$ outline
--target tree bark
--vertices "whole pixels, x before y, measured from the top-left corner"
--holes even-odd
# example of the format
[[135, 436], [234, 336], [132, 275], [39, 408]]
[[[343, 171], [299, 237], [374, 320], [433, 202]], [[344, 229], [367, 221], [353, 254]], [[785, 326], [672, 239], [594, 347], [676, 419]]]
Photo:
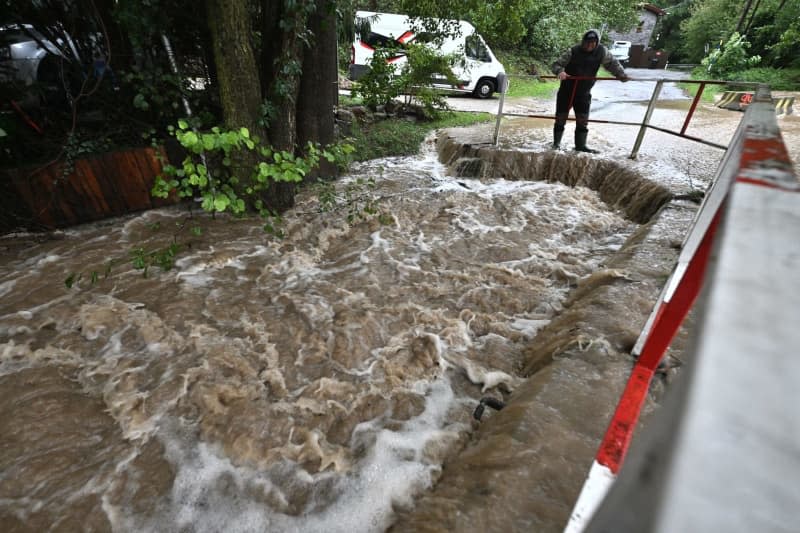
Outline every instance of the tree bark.
[[[263, 41], [261, 63], [261, 67], [266, 76], [266, 80], [262, 85], [274, 111], [268, 130], [269, 138], [274, 148], [295, 153], [297, 149], [297, 130], [296, 113], [304, 48], [303, 38], [307, 36], [307, 22], [309, 7], [314, 5], [313, 0], [303, 0], [288, 2], [281, 0], [262, 0], [262, 37]], [[295, 183], [271, 183], [270, 190], [270, 199], [274, 208], [280, 210], [290, 207], [294, 204]]]
[[745, 27], [743, 31], [743, 35], [747, 36], [753, 23], [757, 13], [760, 6], [761, 0], [756, 0], [756, 4], [753, 8], [753, 10], [748, 22]]
[[261, 103], [260, 84], [257, 65], [250, 38], [249, 13], [247, 9], [247, 0], [206, 0], [209, 30], [211, 34], [224, 122], [227, 128], [247, 127], [251, 132], [265, 140], [265, 133], [258, 123]]
[[[250, 14], [247, 8], [248, 0], [206, 0], [208, 24], [212, 40], [219, 92], [224, 124], [228, 129], [238, 129], [245, 126], [250, 132], [252, 137], [257, 137], [267, 144], [267, 133], [257, 120], [261, 114], [261, 101], [260, 80], [255, 56], [250, 38], [251, 32]], [[242, 184], [246, 184], [251, 173], [258, 162], [259, 156], [256, 152], [243, 150], [232, 155], [232, 168], [237, 169], [236, 174]], [[275, 202], [272, 192], [269, 188], [260, 195], [263, 202], [274, 210], [279, 210], [282, 205]]]
[[[309, 142], [318, 143], [324, 146], [334, 143], [334, 109], [338, 101], [337, 37], [335, 3], [330, 0], [317, 1], [317, 9], [309, 18], [308, 28], [314, 33], [310, 45], [306, 47], [303, 58], [303, 72], [300, 82], [297, 106], [297, 131], [298, 143], [301, 149]], [[337, 173], [337, 166], [322, 158], [319, 168], [306, 177], [306, 181], [312, 181], [319, 177], [334, 177]]]
[[747, 0], [743, 8], [740, 18], [736, 27], [736, 32], [741, 34], [744, 26], [744, 22], [746, 19], [747, 15], [750, 10], [753, 0]]

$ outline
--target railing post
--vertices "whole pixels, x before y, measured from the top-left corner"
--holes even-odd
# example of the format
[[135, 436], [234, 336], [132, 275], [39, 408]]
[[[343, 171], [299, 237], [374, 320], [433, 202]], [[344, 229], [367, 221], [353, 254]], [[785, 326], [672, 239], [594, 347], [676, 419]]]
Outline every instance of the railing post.
[[498, 85], [498, 89], [500, 93], [495, 129], [493, 137], [493, 145], [498, 146], [500, 125], [503, 114], [504, 99], [508, 86], [508, 78], [504, 73], [500, 73], [497, 77]]
[[684, 123], [682, 128], [680, 132], [681, 135], [684, 135], [700, 99], [702, 94], [705, 87], [705, 82], [700, 82], [698, 89]]
[[656, 84], [646, 113], [639, 132], [632, 152], [629, 158], [632, 159], [636, 159], [640, 147], [649, 124], [650, 119], [655, 108], [655, 104], [662, 89], [664, 81], [663, 79], [659, 79]]

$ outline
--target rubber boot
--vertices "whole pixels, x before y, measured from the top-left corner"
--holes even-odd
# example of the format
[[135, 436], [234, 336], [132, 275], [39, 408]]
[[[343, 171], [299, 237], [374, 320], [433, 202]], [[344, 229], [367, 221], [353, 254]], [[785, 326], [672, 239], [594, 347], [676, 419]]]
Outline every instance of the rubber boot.
[[588, 134], [588, 131], [579, 131], [575, 130], [575, 151], [590, 153], [594, 154], [599, 153], [598, 151], [587, 147], [586, 142]]
[[554, 129], [553, 135], [554, 137], [554, 141], [552, 145], [552, 148], [557, 150], [560, 149], [560, 143], [563, 136], [564, 130], [562, 129]]

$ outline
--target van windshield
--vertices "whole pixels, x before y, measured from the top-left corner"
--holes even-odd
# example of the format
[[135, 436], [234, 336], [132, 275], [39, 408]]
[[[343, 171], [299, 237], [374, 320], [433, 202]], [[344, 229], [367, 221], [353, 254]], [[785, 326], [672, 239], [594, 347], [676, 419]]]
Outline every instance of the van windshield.
[[373, 48], [395, 48], [402, 47], [402, 44], [393, 38], [374, 32], [369, 32], [363, 40], [363, 42]]
[[491, 62], [491, 58], [488, 49], [481, 38], [478, 34], [473, 34], [466, 37], [465, 42], [465, 53], [468, 58], [484, 62]]

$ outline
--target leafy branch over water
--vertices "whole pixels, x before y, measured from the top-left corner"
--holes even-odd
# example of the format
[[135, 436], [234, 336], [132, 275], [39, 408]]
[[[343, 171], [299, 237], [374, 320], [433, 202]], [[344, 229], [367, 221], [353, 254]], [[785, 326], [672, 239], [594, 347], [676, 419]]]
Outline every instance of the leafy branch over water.
[[[119, 258], [110, 259], [101, 270], [93, 270], [88, 273], [89, 285], [94, 286], [102, 279], [107, 279], [115, 268], [121, 265], [130, 263], [136, 269], [142, 271], [143, 277], [147, 277], [152, 267], [157, 267], [164, 271], [169, 271], [174, 267], [175, 259], [180, 251], [191, 244], [187, 242], [180, 243], [177, 236], [188, 226], [189, 218], [178, 223], [176, 232], [172, 235], [172, 242], [165, 247], [148, 250], [142, 247], [137, 247], [131, 250], [128, 256]], [[64, 280], [65, 286], [69, 289], [78, 284], [84, 277], [84, 273], [73, 272]], [[202, 236], [202, 229], [198, 226], [193, 226], [188, 229], [195, 236]], [[150, 229], [154, 231], [161, 229], [160, 223], [150, 225]]]

